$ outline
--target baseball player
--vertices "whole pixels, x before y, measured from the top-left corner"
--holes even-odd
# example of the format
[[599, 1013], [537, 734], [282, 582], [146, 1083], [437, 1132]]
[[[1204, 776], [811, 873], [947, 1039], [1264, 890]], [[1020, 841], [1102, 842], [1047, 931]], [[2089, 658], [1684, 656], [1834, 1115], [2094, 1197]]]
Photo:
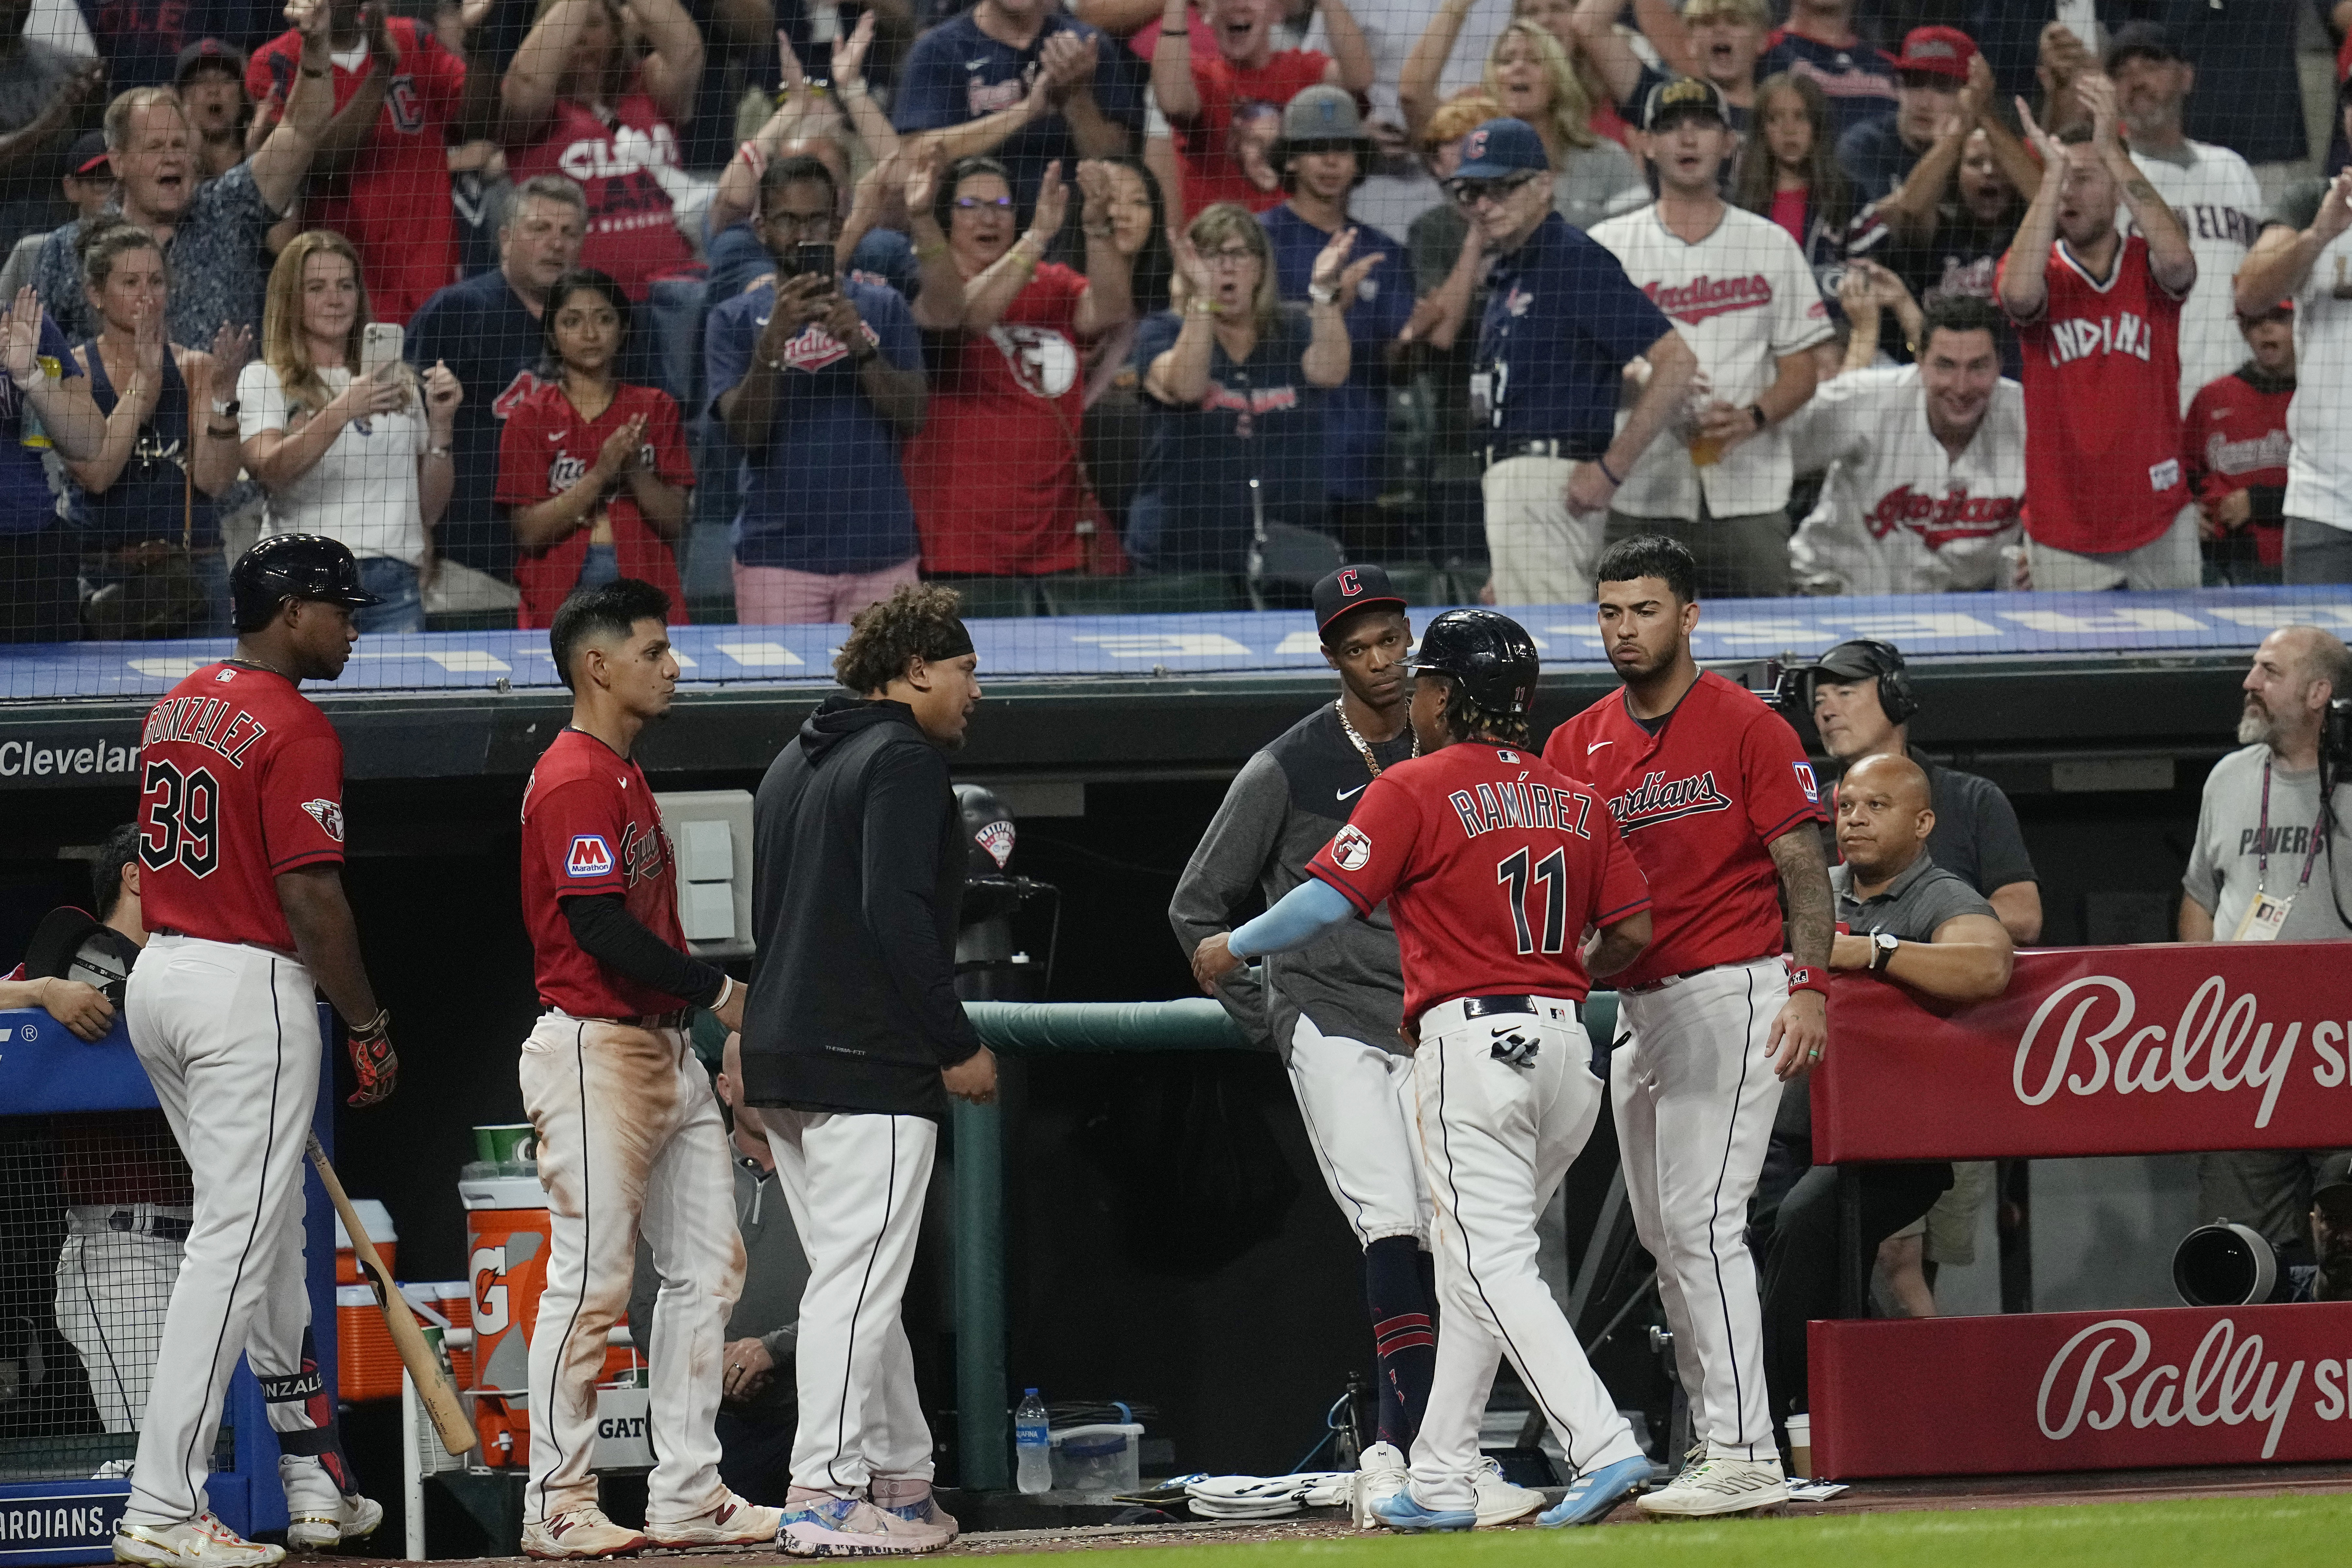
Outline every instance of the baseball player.
[[1654, 939], [1618, 980], [1626, 1032], [1612, 1057], [1612, 1097], [1628, 1195], [1640, 1239], [1654, 1258], [1696, 1440], [1686, 1469], [1639, 1505], [1652, 1514], [1701, 1516], [1780, 1507], [1789, 1498], [1772, 1433], [1763, 1372], [1759, 1289], [1744, 1228], [1784, 1081], [1802, 1074], [1825, 1048], [1826, 964], [1834, 931], [1816, 781], [1794, 731], [1749, 692], [1694, 664], [1689, 637], [1699, 618], [1694, 559], [1679, 542], [1648, 534], [1612, 544], [1600, 564], [1596, 613], [1610, 658], [1625, 685], [1553, 731], [1543, 754], [1554, 768], [1591, 777], [1651, 886]]
[[193, 1215], [155, 1359], [163, 1369], [147, 1400], [127, 1508], [111, 1543], [116, 1560], [157, 1568], [268, 1568], [285, 1549], [245, 1541], [208, 1510], [205, 1490], [226, 1382], [241, 1352], [259, 1381], [280, 1449], [291, 1548], [320, 1551], [373, 1531], [383, 1510], [352, 1491], [310, 1339], [303, 1258], [303, 1172], [321, 1057], [315, 994], [322, 992], [346, 1022], [359, 1089], [348, 1103], [372, 1106], [392, 1093], [397, 1066], [342, 889], [341, 750], [332, 725], [298, 689], [302, 679], [336, 679], [358, 637], [351, 611], [373, 604], [347, 547], [327, 537], [275, 536], [248, 550], [231, 571], [236, 652], [187, 676], [149, 712], [142, 733], [139, 812], [142, 915], [150, 934], [125, 986], [127, 1029], [193, 1174]]
[[[519, 1076], [552, 1223], [547, 1280], [530, 1342], [530, 1479], [524, 1498], [523, 1552], [537, 1559], [600, 1559], [653, 1546], [676, 1549], [762, 1545], [775, 1538], [782, 1515], [740, 1498], [720, 1480], [715, 1421], [721, 1394], [726, 1319], [743, 1285], [744, 1256], [735, 1222], [732, 1172], [723, 1117], [688, 1034], [694, 1007], [709, 1007], [730, 1030], [740, 1027], [745, 991], [731, 977], [688, 954], [677, 913], [676, 860], [646, 776], [630, 753], [643, 726], [667, 711], [679, 671], [667, 635], [667, 596], [642, 580], [623, 578], [572, 593], [553, 615], [550, 653], [574, 701], [572, 718], [534, 767], [523, 805], [520, 887], [544, 1013], [520, 1050]], [[654, 1468], [643, 1532], [614, 1524], [602, 1513], [589, 1464], [595, 1436], [596, 1387], [610, 1329], [625, 1317], [641, 1224], [661, 1279], [649, 1349]]]
[[1536, 647], [1517, 624], [1491, 610], [1455, 610], [1437, 617], [1410, 663], [1421, 676], [1410, 702], [1411, 729], [1427, 756], [1402, 761], [1371, 782], [1349, 823], [1308, 861], [1306, 879], [1257, 920], [1200, 943], [1192, 968], [1205, 989], [1249, 956], [1297, 951], [1388, 903], [1402, 951], [1420, 1141], [1427, 1164], [1444, 1323], [1408, 1489], [1373, 1501], [1376, 1517], [1399, 1531], [1467, 1530], [1475, 1524], [1479, 1421], [1498, 1361], [1506, 1354], [1553, 1426], [1578, 1479], [1541, 1524], [1591, 1523], [1649, 1474], [1648, 1463], [1536, 1268], [1536, 1219], [1595, 1125], [1602, 1096], [1580, 1016], [1591, 973], [1612, 973], [1632, 961], [1649, 939], [1649, 896], [1643, 879], [1591, 787], [1559, 773], [1522, 749], [1539, 666]]
[[[1361, 1521], [1373, 1502], [1405, 1487], [1407, 1458], [1425, 1407], [1436, 1356], [1433, 1285], [1425, 1275], [1429, 1203], [1415, 1152], [1411, 1057], [1393, 1044], [1404, 994], [1395, 937], [1385, 907], [1338, 926], [1311, 948], [1268, 956], [1261, 981], [1242, 969], [1229, 973], [1218, 994], [1251, 1035], [1270, 1037], [1285, 1061], [1311, 1147], [1333, 1198], [1363, 1250], [1366, 1297], [1378, 1361], [1378, 1440], [1362, 1452], [1357, 1501]], [[1404, 602], [1379, 565], [1334, 571], [1311, 594], [1327, 662], [1340, 674], [1341, 692], [1255, 755], [1242, 770], [1188, 864], [1170, 906], [1171, 921], [1187, 954], [1227, 928], [1231, 911], [1255, 888], [1270, 906], [1307, 879], [1307, 865], [1347, 822], [1371, 782], [1423, 749], [1407, 719], [1406, 657], [1412, 638]], [[1505, 1523], [1541, 1507], [1541, 1494], [1508, 1483], [1491, 1462], [1477, 1474], [1479, 1524]]]

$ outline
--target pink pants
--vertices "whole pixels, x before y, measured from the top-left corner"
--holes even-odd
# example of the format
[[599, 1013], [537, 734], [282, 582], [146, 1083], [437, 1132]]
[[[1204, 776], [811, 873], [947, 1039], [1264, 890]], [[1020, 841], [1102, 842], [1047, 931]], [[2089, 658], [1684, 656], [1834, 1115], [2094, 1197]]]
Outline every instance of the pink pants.
[[857, 612], [890, 597], [897, 586], [919, 582], [918, 557], [875, 572], [830, 574], [731, 563], [738, 623], [747, 625], [803, 624], [847, 624]]

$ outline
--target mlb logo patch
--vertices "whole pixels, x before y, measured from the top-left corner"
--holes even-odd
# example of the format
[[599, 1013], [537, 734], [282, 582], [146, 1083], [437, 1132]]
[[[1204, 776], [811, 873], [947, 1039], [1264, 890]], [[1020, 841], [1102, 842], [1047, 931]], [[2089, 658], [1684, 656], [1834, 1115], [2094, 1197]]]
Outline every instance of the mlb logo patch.
[[1370, 858], [1371, 846], [1368, 836], [1355, 826], [1350, 825], [1342, 828], [1331, 843], [1332, 860], [1342, 870], [1351, 872], [1361, 870]]
[[1818, 781], [1809, 763], [1800, 761], [1792, 763], [1792, 766], [1799, 786], [1809, 802], [1818, 804], [1820, 797]]
[[237, 671], [234, 667], [225, 666], [215, 672], [215, 679], [218, 683], [228, 683], [236, 678]]
[[573, 879], [594, 879], [612, 875], [614, 866], [614, 857], [606, 838], [597, 835], [579, 835], [572, 838], [567, 858], [566, 872]]

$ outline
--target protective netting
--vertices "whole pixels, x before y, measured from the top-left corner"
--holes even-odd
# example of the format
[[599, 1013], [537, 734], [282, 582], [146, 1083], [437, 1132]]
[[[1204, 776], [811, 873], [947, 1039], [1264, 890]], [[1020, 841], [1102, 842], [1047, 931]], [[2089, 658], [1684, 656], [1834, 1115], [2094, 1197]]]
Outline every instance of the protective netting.
[[152, 694], [232, 645], [232, 566], [257, 537], [319, 532], [352, 552], [361, 646], [344, 686], [551, 685], [543, 627], [572, 590], [625, 574], [669, 595], [688, 682], [822, 680], [850, 615], [919, 575], [961, 590], [993, 674], [1276, 669], [1321, 662], [1304, 611], [1314, 582], [1345, 564], [1381, 563], [1412, 603], [1520, 605], [1554, 661], [1598, 661], [1585, 609], [1609, 542], [1664, 531], [1692, 547], [1718, 658], [1811, 652], [1859, 634], [1941, 654], [2240, 650], [2285, 621], [2352, 626], [2352, 462], [2340, 438], [2352, 327], [2341, 74], [2331, 15], [2284, 0], [2137, 5], [2063, 25], [2011, 6], [1873, 0], [890, 0], [887, 5], [405, 4], [43, 9], [0, 57], [0, 701]]

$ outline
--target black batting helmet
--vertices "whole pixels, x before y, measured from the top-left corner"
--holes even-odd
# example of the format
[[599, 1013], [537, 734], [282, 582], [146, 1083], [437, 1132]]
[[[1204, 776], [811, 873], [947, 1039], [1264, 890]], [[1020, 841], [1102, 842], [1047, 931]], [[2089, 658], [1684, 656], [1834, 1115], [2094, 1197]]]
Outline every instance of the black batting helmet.
[[1471, 701], [1499, 717], [1522, 718], [1530, 712], [1539, 673], [1540, 656], [1532, 638], [1515, 620], [1487, 608], [1450, 609], [1429, 624], [1407, 663], [1415, 673], [1433, 672], [1453, 678]]
[[357, 609], [382, 602], [362, 589], [355, 558], [342, 542], [323, 535], [290, 533], [262, 539], [237, 560], [230, 574], [235, 629], [243, 634], [265, 626], [287, 598], [329, 602]]

